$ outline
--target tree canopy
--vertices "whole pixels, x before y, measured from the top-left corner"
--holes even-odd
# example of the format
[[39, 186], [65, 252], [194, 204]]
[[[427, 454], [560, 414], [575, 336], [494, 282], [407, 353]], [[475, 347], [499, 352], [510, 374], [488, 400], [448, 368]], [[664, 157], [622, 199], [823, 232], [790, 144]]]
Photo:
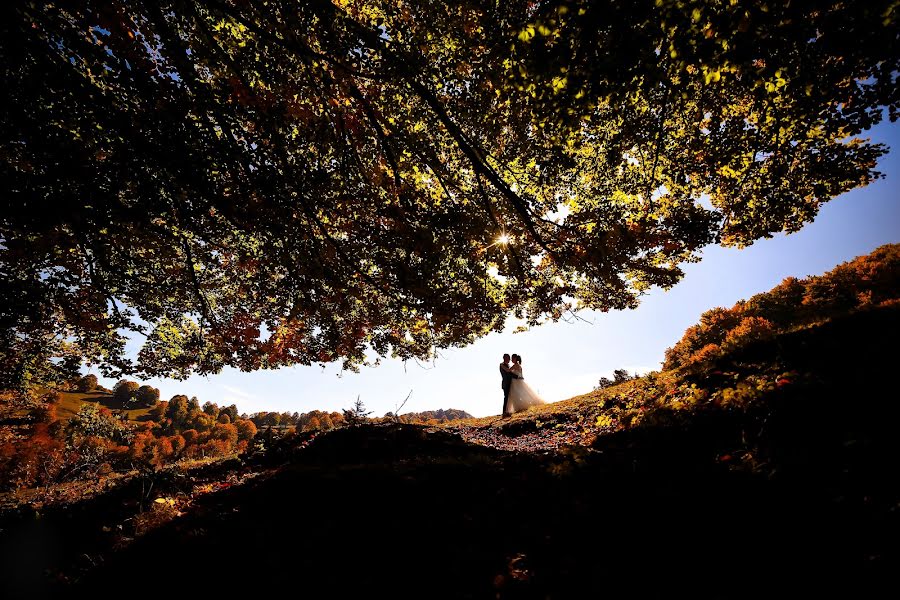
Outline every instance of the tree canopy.
[[[12, 2], [0, 24], [5, 109], [0, 116], [4, 209], [0, 219], [0, 360], [5, 384], [21, 383], [54, 357], [98, 363], [108, 373], [183, 377], [234, 366], [245, 370], [336, 361], [355, 369], [371, 354], [426, 358], [439, 348], [462, 345], [501, 327], [511, 313], [533, 324], [583, 307], [604, 310], [634, 307], [649, 286], [670, 287], [709, 242], [741, 246], [780, 231], [795, 231], [814, 218], [821, 203], [877, 177], [876, 161], [887, 149], [855, 138], [884, 117], [898, 115], [898, 4], [892, 0], [763, 2], [646, 0], [540, 1], [309, 0], [305, 2], [226, 0], [140, 2], [75, 0], [61, 3]], [[135, 361], [126, 350], [127, 335], [146, 336]]]

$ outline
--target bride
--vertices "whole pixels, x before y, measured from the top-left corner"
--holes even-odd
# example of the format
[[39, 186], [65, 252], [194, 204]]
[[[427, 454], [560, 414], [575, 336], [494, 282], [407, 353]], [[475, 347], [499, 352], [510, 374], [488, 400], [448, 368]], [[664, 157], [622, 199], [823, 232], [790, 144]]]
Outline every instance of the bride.
[[516, 374], [519, 378], [512, 379], [510, 386], [507, 409], [509, 413], [514, 413], [523, 411], [533, 406], [545, 404], [545, 402], [522, 378], [522, 359], [518, 354], [512, 354], [513, 365], [510, 367], [510, 371]]

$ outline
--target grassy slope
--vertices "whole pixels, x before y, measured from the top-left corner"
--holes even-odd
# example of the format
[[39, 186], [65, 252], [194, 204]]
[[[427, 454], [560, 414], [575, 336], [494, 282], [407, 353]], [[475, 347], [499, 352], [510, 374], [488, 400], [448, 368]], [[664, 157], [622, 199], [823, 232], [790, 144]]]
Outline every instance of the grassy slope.
[[88, 402], [98, 403], [102, 406], [111, 410], [124, 411], [130, 421], [141, 422], [149, 419], [150, 409], [146, 408], [126, 409], [122, 403], [113, 399], [110, 392], [100, 390], [85, 393], [79, 392], [60, 392], [60, 400], [57, 410], [57, 416], [62, 420], [66, 421], [75, 416], [83, 403]]
[[[77, 591], [157, 597], [161, 589], [177, 590], [181, 596], [230, 594], [247, 584], [259, 595], [361, 596], [487, 598], [574, 598], [606, 596], [732, 598], [778, 596], [865, 597], [890, 580], [900, 566], [900, 442], [896, 433], [900, 410], [892, 376], [899, 359], [900, 309], [890, 307], [860, 313], [743, 349], [702, 368], [634, 382], [551, 405], [506, 420], [488, 419], [439, 428], [404, 425], [363, 426], [322, 434], [306, 447], [285, 445], [239, 466], [264, 475], [195, 498], [189, 476], [156, 475], [152, 494], [190, 497], [183, 516], [114, 552], [116, 526], [128, 527], [126, 508], [139, 493], [134, 484], [75, 506], [48, 509], [39, 523], [13, 515], [0, 525], [7, 533], [0, 546], [1, 581], [29, 592], [44, 584], [47, 567], [82, 579], [75, 587], [57, 590], [67, 596]], [[160, 586], [135, 586], [134, 565], [157, 566], [151, 579]], [[66, 540], [66, 550], [52, 557], [49, 540]], [[218, 466], [222, 480], [236, 467]], [[532, 451], [504, 452], [498, 446]]]

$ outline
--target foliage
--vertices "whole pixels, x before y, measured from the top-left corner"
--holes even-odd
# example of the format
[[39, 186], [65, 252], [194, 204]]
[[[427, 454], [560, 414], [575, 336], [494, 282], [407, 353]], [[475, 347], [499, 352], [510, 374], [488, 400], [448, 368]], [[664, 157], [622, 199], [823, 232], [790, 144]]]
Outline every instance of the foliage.
[[342, 426], [345, 422], [342, 414], [338, 412], [330, 412], [316, 410], [301, 414], [285, 412], [281, 413], [273, 412], [262, 412], [254, 413], [249, 419], [258, 428], [265, 428], [270, 429], [274, 427], [284, 428], [289, 427], [295, 427], [297, 431], [327, 430]]
[[128, 427], [113, 415], [109, 409], [90, 402], [85, 402], [81, 407], [76, 417], [70, 420], [66, 427], [66, 438], [71, 442], [76, 442], [82, 438], [93, 437], [109, 439], [118, 443], [127, 443], [131, 437]]
[[118, 381], [113, 388], [113, 398], [115, 400], [123, 405], [129, 405], [137, 399], [137, 394], [140, 386], [137, 382], [124, 379]]
[[238, 418], [238, 411], [235, 404], [233, 404], [226, 407], [221, 408], [219, 412], [219, 416], [226, 414], [229, 418], [230, 422], [235, 422]]
[[3, 487], [26, 487], [38, 484], [45, 484], [52, 480], [65, 464], [63, 442], [50, 435], [46, 424], [37, 425], [34, 431], [27, 441], [13, 442], [7, 442], [0, 446], [0, 472], [2, 476]]
[[464, 419], [471, 419], [473, 416], [460, 409], [438, 409], [436, 410], [404, 413], [396, 416], [392, 413], [385, 414], [384, 419], [388, 419], [397, 422], [409, 424], [437, 424], [448, 423]]
[[89, 374], [84, 376], [79, 379], [76, 387], [78, 391], [86, 393], [94, 391], [98, 385], [98, 379], [96, 375], [92, 374]]
[[[423, 358], [502, 328], [508, 312], [536, 323], [581, 306], [605, 310], [632, 307], [651, 285], [672, 286], [683, 275], [680, 266], [711, 241], [741, 246], [780, 231], [799, 230], [832, 197], [877, 178], [876, 162], [886, 149], [855, 137], [883, 119], [882, 106], [897, 117], [898, 11], [894, 0], [810, 3], [554, 1], [481, 3], [382, 0], [337, 2], [92, 2], [77, 0], [65, 4], [13, 3], [0, 25], [5, 110], [0, 115], [0, 167], [7, 205], [0, 216], [0, 388], [52, 379], [64, 360], [97, 364], [106, 377], [127, 373], [173, 376], [337, 361], [352, 369], [374, 354]], [[135, 363], [125, 350], [128, 331], [148, 334]]]
[[167, 406], [166, 417], [171, 420], [173, 426], [178, 427], [182, 426], [188, 423], [189, 414], [188, 409], [188, 398], [184, 395], [174, 395], [169, 401]]
[[135, 393], [135, 400], [139, 406], [146, 407], [154, 407], [159, 402], [160, 394], [159, 389], [148, 385], [141, 385]]
[[598, 385], [594, 388], [595, 390], [604, 389], [635, 379], [639, 377], [637, 374], [632, 375], [625, 369], [615, 369], [613, 375], [613, 380], [606, 377], [601, 377], [598, 382]]
[[168, 401], [162, 401], [157, 403], [150, 412], [150, 415], [153, 420], [161, 423], [165, 419], [168, 412]]
[[728, 331], [723, 342], [723, 348], [728, 349], [735, 348], [752, 341], [756, 341], [768, 338], [774, 333], [775, 329], [768, 320], [761, 317], [750, 316], [744, 317], [738, 325]]
[[150, 505], [148, 509], [134, 517], [134, 525], [135, 535], [141, 536], [161, 526], [175, 518], [180, 514], [173, 502], [166, 501], [166, 498], [159, 498]]
[[[26, 406], [20, 403], [15, 407], [31, 424], [22, 426], [19, 436], [9, 435], [0, 421], [0, 489], [15, 489], [89, 479], [135, 469], [159, 469], [182, 459], [207, 459], [244, 452], [258, 433], [254, 422], [237, 418], [232, 422], [229, 415], [238, 413], [233, 405], [220, 410], [213, 405], [221, 421], [202, 410], [198, 399], [177, 395], [169, 402], [156, 402], [152, 409], [112, 410], [102, 404], [104, 398], [114, 406], [120, 403], [110, 394], [66, 393], [64, 412], [75, 410], [71, 417], [60, 420], [58, 414], [61, 394], [53, 389], [40, 394], [32, 390], [27, 392], [0, 394], [0, 410], [12, 406], [12, 400], [22, 395], [32, 398]], [[138, 387], [135, 382], [122, 381], [117, 387], [122, 397], [125, 391], [139, 403], [147, 404], [158, 399], [159, 390], [146, 385]], [[139, 412], [139, 421], [129, 421], [129, 413]]]
[[239, 419], [234, 422], [237, 432], [239, 441], [250, 441], [257, 435], [257, 426], [250, 420]]
[[371, 411], [367, 411], [366, 408], [360, 398], [358, 397], [353, 406], [349, 409], [343, 409], [343, 416], [344, 420], [349, 426], [358, 425], [367, 422]]
[[752, 341], [764, 339], [775, 333], [820, 322], [841, 314], [894, 301], [900, 297], [900, 244], [890, 244], [878, 248], [871, 253], [841, 264], [825, 274], [801, 279], [790, 277], [768, 292], [755, 295], [747, 301], [738, 302], [731, 309], [715, 308], [703, 313], [698, 324], [687, 329], [682, 339], [666, 351], [665, 369], [669, 369], [707, 361], [721, 352], [741, 346]]

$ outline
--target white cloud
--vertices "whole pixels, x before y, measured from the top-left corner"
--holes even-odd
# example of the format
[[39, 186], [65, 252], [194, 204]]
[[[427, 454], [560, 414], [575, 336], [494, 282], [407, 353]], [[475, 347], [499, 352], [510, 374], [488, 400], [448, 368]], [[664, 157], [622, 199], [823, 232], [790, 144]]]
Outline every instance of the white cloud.
[[[259, 400], [259, 397], [253, 394], [244, 391], [239, 388], [223, 384], [220, 386], [232, 394], [233, 394], [239, 397], [241, 401], [252, 400]], [[224, 401], [229, 401], [233, 402], [235, 399], [229, 396], [224, 398]]]

